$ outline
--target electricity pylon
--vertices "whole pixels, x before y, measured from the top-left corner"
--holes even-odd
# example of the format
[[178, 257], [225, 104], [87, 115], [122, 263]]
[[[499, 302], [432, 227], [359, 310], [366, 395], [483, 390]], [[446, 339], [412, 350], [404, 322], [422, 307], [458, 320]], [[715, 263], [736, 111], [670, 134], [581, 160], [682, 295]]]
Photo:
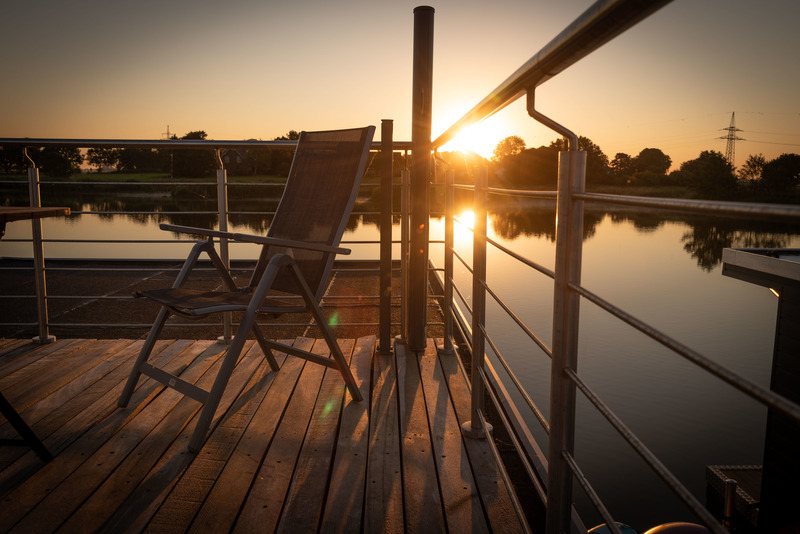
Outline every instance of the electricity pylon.
[[731, 121], [729, 127], [721, 129], [728, 131], [727, 135], [719, 138], [727, 140], [726, 151], [725, 156], [732, 168], [735, 166], [735, 141], [740, 140], [745, 140], [745, 139], [738, 137], [736, 132], [744, 131], [735, 127], [735, 112], [732, 112]]

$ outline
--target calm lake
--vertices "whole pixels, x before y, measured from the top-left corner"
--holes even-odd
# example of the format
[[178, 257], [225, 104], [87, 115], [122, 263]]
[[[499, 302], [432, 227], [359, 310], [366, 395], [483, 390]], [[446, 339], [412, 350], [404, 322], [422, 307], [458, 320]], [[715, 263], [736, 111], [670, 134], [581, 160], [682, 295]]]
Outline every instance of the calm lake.
[[[711, 359], [768, 388], [778, 299], [767, 289], [721, 275], [721, 254], [724, 247], [800, 247], [800, 225], [772, 224], [653, 211], [586, 209], [582, 280], [585, 287]], [[581, 305], [579, 371], [586, 381], [701, 501], [705, 501], [705, 465], [762, 463], [766, 409], [585, 301]], [[579, 393], [576, 458], [616, 519], [644, 531], [659, 523], [694, 519], [641, 460]], [[521, 265], [490, 245], [488, 265], [489, 285], [545, 343], [550, 344], [553, 284], [549, 278]], [[545, 267], [554, 267], [554, 203], [500, 200], [491, 206], [489, 236]], [[44, 220], [44, 234], [47, 239], [170, 239], [157, 228], [159, 221], [214, 227], [216, 216], [143, 214], [139, 215], [79, 215], [66, 220]], [[542, 411], [548, 415], [549, 360], [488, 296], [488, 333]], [[46, 257], [149, 258], [180, 258], [191, 245], [87, 244], [46, 243]], [[150, 211], [175, 212], [187, 209], [214, 209], [214, 205], [188, 207], [161, 197], [119, 201], [112, 205], [105, 201], [70, 202], [74, 211], [125, 210]], [[377, 239], [377, 215], [354, 216], [345, 239], [352, 241]], [[262, 217], [232, 216], [233, 230], [262, 233], [269, 222]], [[577, 506], [588, 527], [601, 522], [576, 484]], [[471, 261], [471, 232], [456, 225], [456, 245], [462, 256]], [[0, 250], [2, 256], [30, 256], [29, 243], [2, 242]], [[377, 245], [354, 244], [353, 258], [377, 258]], [[456, 280], [469, 300], [470, 283], [467, 271], [456, 261]], [[30, 224], [9, 224], [6, 239], [30, 236]], [[431, 239], [443, 239], [443, 220], [431, 219]], [[546, 450], [546, 437], [532, 416], [528, 419], [542, 448]], [[431, 245], [431, 258], [442, 267], [442, 245]], [[232, 247], [232, 257], [254, 258], [249, 248]], [[246, 211], [259, 208], [231, 204], [231, 209]], [[463, 209], [462, 218], [469, 221], [470, 213]]]

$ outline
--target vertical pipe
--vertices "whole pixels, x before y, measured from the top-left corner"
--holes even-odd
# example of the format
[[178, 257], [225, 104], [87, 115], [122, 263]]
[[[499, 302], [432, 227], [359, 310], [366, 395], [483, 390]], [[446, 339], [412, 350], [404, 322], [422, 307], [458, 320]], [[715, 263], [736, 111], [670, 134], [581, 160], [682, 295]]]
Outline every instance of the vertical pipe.
[[443, 305], [444, 323], [444, 354], [454, 354], [453, 339], [453, 317], [452, 313], [454, 260], [453, 256], [454, 234], [454, 178], [455, 172], [453, 168], [448, 168], [446, 174], [445, 197], [446, 201], [445, 212], [445, 226], [444, 275], [444, 301]]
[[408, 326], [408, 341], [410, 350], [423, 351], [426, 345], [429, 218], [428, 188], [430, 177], [432, 100], [433, 30], [434, 8], [427, 6], [421, 6], [414, 9], [414, 39], [413, 62], [412, 99], [411, 231], [411, 239], [409, 263]]
[[[49, 334], [49, 321], [46, 296], [46, 283], [44, 265], [44, 257], [42, 239], [42, 224], [41, 219], [33, 218], [31, 222], [32, 226], [32, 240], [37, 304], [38, 328], [39, 335], [34, 337], [33, 341], [42, 344], [50, 343], [55, 341], [55, 337]], [[32, 159], [28, 156], [26, 148], [25, 155], [30, 163], [28, 170], [29, 192], [29, 199], [31, 207], [41, 207], [39, 171]]]
[[473, 255], [472, 314], [472, 353], [471, 376], [471, 420], [463, 425], [464, 433], [469, 437], [478, 438], [485, 437], [481, 421], [483, 417], [484, 405], [484, 386], [481, 372], [484, 366], [485, 352], [485, 338], [484, 334], [485, 320], [486, 246], [486, 236], [488, 169], [487, 165], [481, 165], [475, 174], [474, 200]]
[[568, 283], [580, 283], [583, 213], [582, 202], [572, 202], [572, 194], [582, 192], [584, 188], [586, 153], [572, 150], [559, 153], [554, 303], [551, 378], [550, 421], [547, 515], [547, 534], [558, 534], [569, 530], [572, 501], [572, 479], [571, 472], [563, 456], [563, 452], [574, 453], [575, 395], [575, 385], [568, 378], [565, 369], [577, 370], [577, 344], [579, 307], [579, 296], [569, 290]]
[[[217, 163], [217, 194], [218, 208], [219, 230], [224, 232], [228, 232], [228, 213], [227, 182], [226, 171], [220, 153], [221, 149], [217, 148], [215, 152]], [[223, 336], [218, 338], [218, 342], [227, 344], [231, 342], [232, 334], [232, 328], [231, 313], [227, 312], [223, 314]], [[230, 270], [229, 246], [227, 238], [220, 238], [220, 257], [226, 269]]]
[[384, 119], [381, 124], [381, 204], [380, 227], [380, 293], [379, 300], [380, 304], [379, 321], [379, 353], [386, 355], [391, 354], [391, 311], [392, 289], [392, 185], [393, 132], [393, 121]]
[[[401, 170], [401, 235], [400, 239], [401, 271], [401, 298], [400, 339], [401, 343], [406, 343], [408, 338], [408, 324], [407, 320], [408, 308], [408, 257], [410, 246], [409, 229], [410, 221], [409, 206], [410, 174], [408, 169]], [[408, 153], [404, 159], [408, 159]]]

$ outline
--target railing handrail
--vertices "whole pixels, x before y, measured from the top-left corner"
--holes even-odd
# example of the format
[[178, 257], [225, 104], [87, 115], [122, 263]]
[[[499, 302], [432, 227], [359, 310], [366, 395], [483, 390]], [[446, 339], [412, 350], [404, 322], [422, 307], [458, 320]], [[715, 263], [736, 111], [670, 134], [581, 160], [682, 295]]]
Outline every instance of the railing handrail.
[[490, 116], [506, 107], [527, 92], [543, 83], [669, 3], [672, 0], [652, 0], [644, 2], [640, 0], [600, 0], [594, 4], [469, 111], [434, 140], [433, 147], [437, 149], [456, 137], [460, 131]]
[[[125, 139], [37, 138], [0, 138], [0, 146], [33, 147], [41, 147], [54, 146], [70, 148], [152, 148], [175, 149], [240, 149], [259, 148], [277, 150], [291, 148], [297, 145], [297, 140], [274, 140], [270, 141], [256, 140], [213, 140], [169, 139], [165, 140]], [[407, 150], [411, 148], [411, 142], [393, 141], [393, 150]], [[371, 150], [381, 149], [381, 141], [372, 141]]]

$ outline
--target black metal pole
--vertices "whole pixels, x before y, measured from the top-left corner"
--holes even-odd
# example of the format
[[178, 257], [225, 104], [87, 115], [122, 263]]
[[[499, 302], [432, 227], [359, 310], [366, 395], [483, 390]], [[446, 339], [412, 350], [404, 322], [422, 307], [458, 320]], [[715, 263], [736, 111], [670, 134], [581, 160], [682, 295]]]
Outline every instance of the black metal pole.
[[393, 121], [384, 119], [381, 124], [381, 163], [380, 167], [381, 181], [380, 249], [380, 292], [379, 299], [380, 305], [379, 324], [379, 353], [384, 354], [391, 354], [391, 321], [392, 277], [392, 231], [393, 147]]
[[411, 210], [410, 224], [409, 279], [407, 317], [409, 349], [417, 351], [424, 351], [426, 343], [427, 309], [427, 284], [429, 221], [428, 186], [430, 178], [432, 93], [433, 35], [434, 8], [427, 6], [421, 6], [414, 9], [414, 38], [413, 61], [412, 102]]

